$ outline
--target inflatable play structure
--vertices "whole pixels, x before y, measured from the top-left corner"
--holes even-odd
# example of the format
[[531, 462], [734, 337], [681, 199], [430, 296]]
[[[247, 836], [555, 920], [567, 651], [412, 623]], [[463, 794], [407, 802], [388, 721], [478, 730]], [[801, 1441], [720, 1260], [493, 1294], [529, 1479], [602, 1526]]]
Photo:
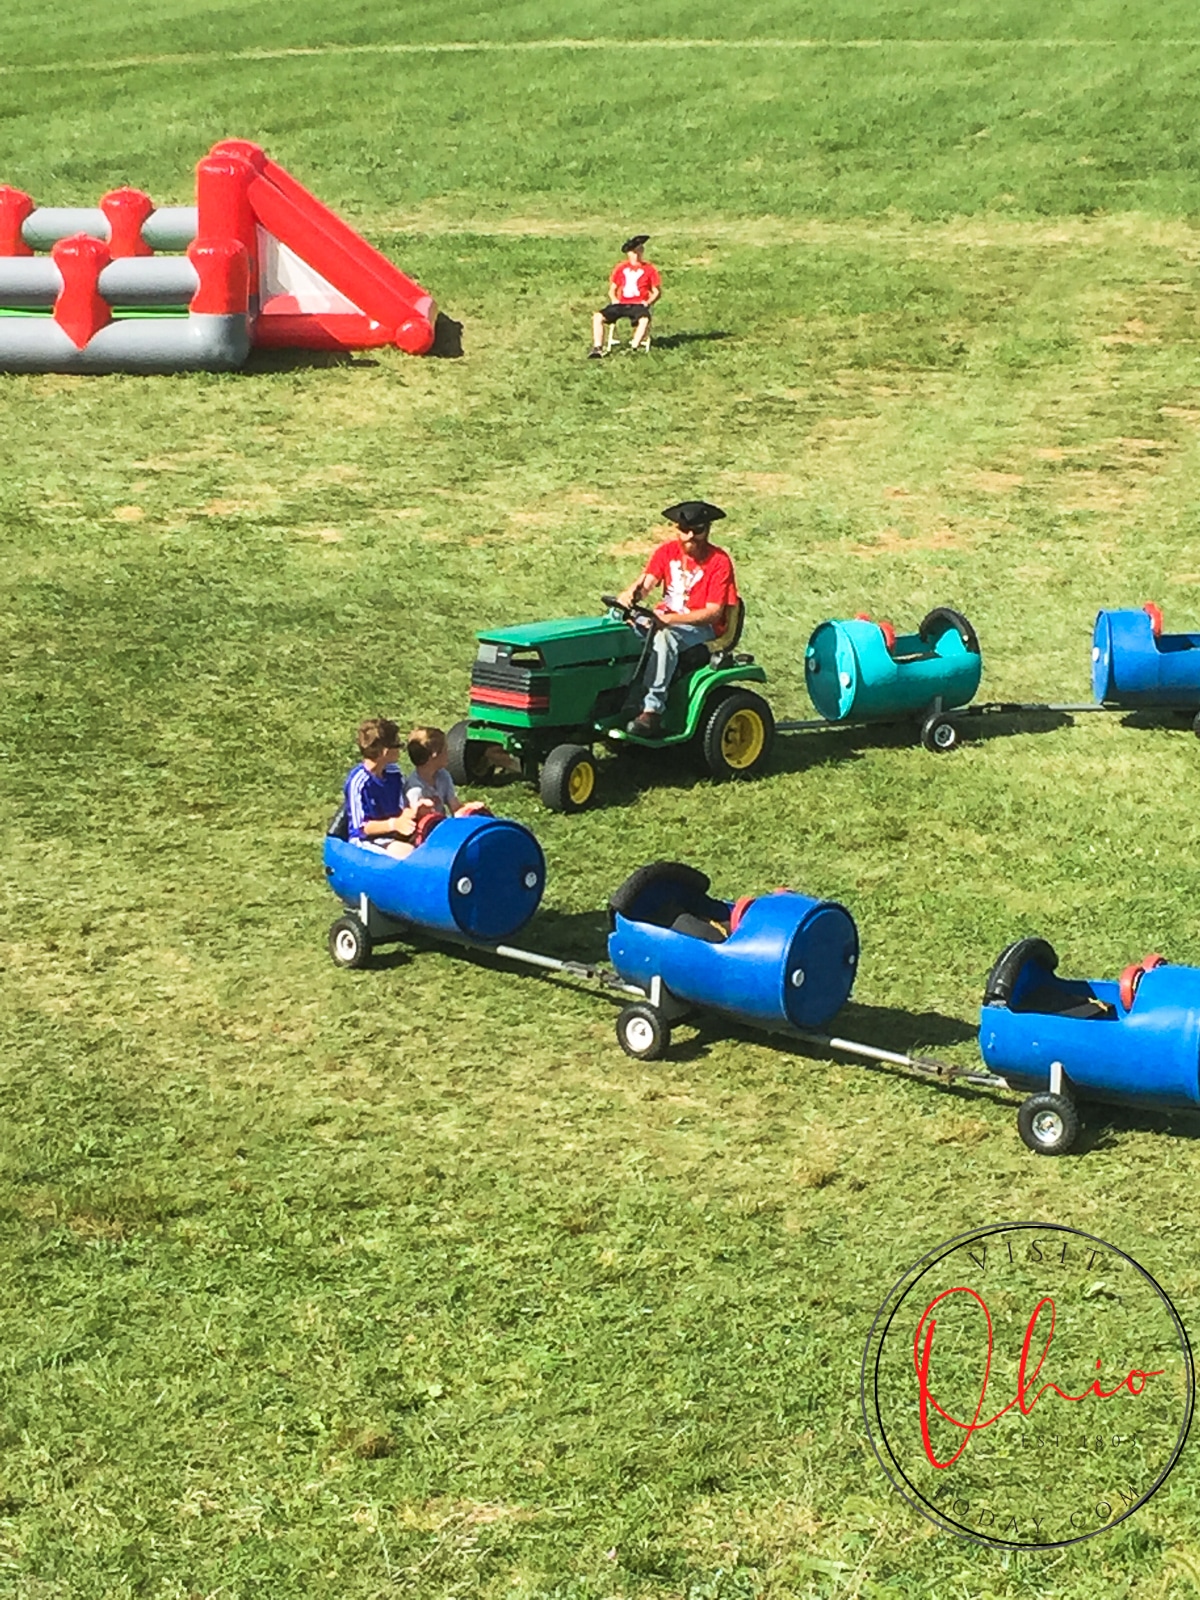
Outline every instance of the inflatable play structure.
[[197, 166], [196, 206], [156, 209], [148, 194], [129, 188], [112, 191], [94, 209], [38, 208], [23, 191], [0, 185], [0, 372], [131, 372], [235, 369], [256, 349], [279, 347], [342, 352], [390, 344], [415, 355], [427, 352], [434, 342], [437, 311], [433, 299], [254, 144], [231, 139], [217, 144]]
[[1200, 712], [1200, 634], [1164, 634], [1162, 612], [1158, 606], [1149, 602], [1139, 610], [1101, 610], [1096, 618], [1092, 648], [1092, 680], [1095, 699], [1103, 706], [1124, 709], [1173, 708]]

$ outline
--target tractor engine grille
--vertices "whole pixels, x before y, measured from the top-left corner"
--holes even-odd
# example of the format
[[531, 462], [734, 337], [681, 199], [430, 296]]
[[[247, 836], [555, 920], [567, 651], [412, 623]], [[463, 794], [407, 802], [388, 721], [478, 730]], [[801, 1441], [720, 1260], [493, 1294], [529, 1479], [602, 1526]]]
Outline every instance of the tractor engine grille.
[[546, 674], [538, 674], [500, 659], [490, 663], [476, 659], [472, 667], [470, 695], [471, 704], [483, 707], [495, 707], [530, 712], [548, 712], [550, 704], [550, 677]]

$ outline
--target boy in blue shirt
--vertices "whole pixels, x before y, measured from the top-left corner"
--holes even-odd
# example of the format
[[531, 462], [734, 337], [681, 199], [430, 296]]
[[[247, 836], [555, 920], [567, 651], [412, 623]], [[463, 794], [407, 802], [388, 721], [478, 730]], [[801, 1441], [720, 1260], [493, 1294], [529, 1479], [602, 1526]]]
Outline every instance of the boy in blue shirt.
[[380, 848], [393, 857], [404, 858], [414, 849], [413, 837], [420, 812], [429, 808], [429, 800], [419, 799], [411, 806], [405, 803], [403, 774], [396, 760], [400, 751], [399, 727], [390, 719], [372, 718], [362, 723], [357, 731], [356, 740], [362, 759], [347, 777], [344, 788], [349, 840], [367, 847]]

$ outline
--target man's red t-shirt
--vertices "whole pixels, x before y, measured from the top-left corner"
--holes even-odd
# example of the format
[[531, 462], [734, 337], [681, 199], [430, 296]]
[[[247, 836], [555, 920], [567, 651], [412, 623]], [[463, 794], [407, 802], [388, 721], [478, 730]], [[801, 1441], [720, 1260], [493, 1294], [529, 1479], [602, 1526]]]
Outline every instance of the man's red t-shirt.
[[[700, 610], [711, 604], [718, 604], [727, 609], [738, 602], [732, 562], [726, 551], [710, 544], [701, 560], [686, 555], [678, 539], [665, 542], [656, 549], [646, 566], [645, 572], [663, 583], [664, 594], [656, 609], [675, 612]], [[724, 625], [724, 613], [715, 624], [718, 634]]]
[[653, 288], [661, 287], [661, 279], [657, 270], [651, 263], [645, 262], [635, 266], [623, 261], [615, 267], [609, 279], [614, 303], [625, 304], [644, 304]]

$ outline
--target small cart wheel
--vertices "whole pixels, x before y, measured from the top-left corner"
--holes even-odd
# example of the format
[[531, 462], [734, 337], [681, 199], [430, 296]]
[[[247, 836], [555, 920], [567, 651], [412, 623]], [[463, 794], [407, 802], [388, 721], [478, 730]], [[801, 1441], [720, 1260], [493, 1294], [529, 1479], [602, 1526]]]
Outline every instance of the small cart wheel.
[[328, 942], [331, 957], [336, 966], [351, 969], [361, 968], [367, 964], [372, 952], [372, 943], [369, 935], [357, 915], [346, 915], [337, 919], [330, 927]]
[[589, 747], [581, 745], [565, 744], [556, 747], [551, 751], [542, 769], [539, 786], [542, 803], [551, 811], [570, 813], [581, 811], [591, 802], [595, 791], [597, 779], [595, 759]]
[[1200, 739], [1200, 713], [1197, 713], [1192, 722], [1192, 728], [1195, 735]]
[[960, 732], [956, 724], [942, 713], [933, 713], [925, 719], [921, 727], [920, 738], [922, 745], [928, 750], [935, 753], [946, 753], [957, 747], [960, 741]]
[[624, 1053], [636, 1060], [650, 1060], [659, 1058], [669, 1046], [670, 1030], [658, 1009], [646, 1002], [626, 1006], [617, 1017], [616, 1028], [618, 1041]]
[[1069, 1150], [1077, 1139], [1080, 1128], [1078, 1113], [1072, 1101], [1065, 1096], [1048, 1092], [1034, 1094], [1025, 1099], [1018, 1110], [1018, 1130], [1025, 1145], [1035, 1153], [1045, 1155], [1060, 1155]]

